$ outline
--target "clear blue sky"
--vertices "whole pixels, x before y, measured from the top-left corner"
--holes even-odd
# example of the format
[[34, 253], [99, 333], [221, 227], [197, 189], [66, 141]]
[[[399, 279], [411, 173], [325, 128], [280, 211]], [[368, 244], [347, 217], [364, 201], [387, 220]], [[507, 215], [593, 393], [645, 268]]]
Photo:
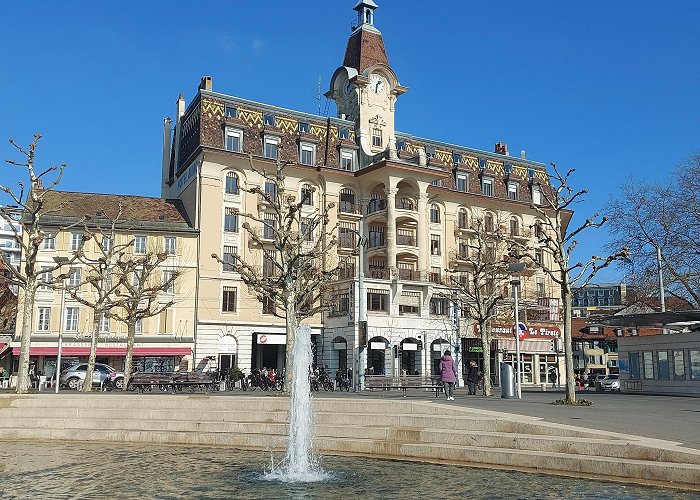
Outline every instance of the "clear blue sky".
[[[498, 140], [506, 141], [513, 156], [525, 149], [529, 159], [576, 169], [575, 188], [590, 188], [586, 203], [578, 206], [575, 222], [599, 209], [630, 174], [650, 180], [665, 180], [667, 172], [691, 153], [700, 151], [700, 79], [698, 23], [700, 4], [697, 0], [661, 1], [439, 1], [377, 0], [376, 26], [383, 32], [390, 63], [408, 92], [397, 102], [397, 130], [489, 151]], [[317, 78], [321, 75], [323, 93], [335, 68], [341, 64], [356, 0], [325, 0], [252, 2], [240, 0], [224, 2], [34, 2], [6, 2], [2, 12], [0, 79], [0, 148], [2, 159], [13, 156], [5, 140], [10, 137], [27, 144], [36, 130], [43, 134], [38, 163], [63, 162], [70, 164], [60, 189], [159, 196], [162, 118], [173, 115], [179, 91], [190, 101], [202, 75], [212, 75], [215, 91], [309, 112], [317, 112]], [[582, 237], [580, 257], [600, 252], [607, 235], [602, 231]], [[2, 182], [13, 176], [2, 166]]]

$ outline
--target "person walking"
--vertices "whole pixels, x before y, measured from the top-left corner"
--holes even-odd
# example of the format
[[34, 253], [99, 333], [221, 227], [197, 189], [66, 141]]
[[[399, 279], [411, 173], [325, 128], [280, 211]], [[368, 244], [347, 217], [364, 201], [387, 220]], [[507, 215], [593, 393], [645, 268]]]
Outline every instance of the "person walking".
[[454, 395], [453, 397], [454, 387], [456, 382], [457, 372], [456, 366], [449, 350], [446, 350], [440, 361], [439, 368], [441, 380], [443, 383], [444, 390], [448, 401], [454, 401]]
[[469, 368], [467, 376], [468, 388], [468, 395], [476, 395], [476, 388], [480, 378], [479, 371], [476, 362], [472, 360], [469, 364]]

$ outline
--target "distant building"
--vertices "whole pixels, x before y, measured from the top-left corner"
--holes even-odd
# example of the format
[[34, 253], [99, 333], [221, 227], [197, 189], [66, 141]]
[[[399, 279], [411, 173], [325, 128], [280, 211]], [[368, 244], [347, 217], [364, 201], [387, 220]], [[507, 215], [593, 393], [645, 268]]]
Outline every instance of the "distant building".
[[18, 208], [7, 206], [3, 208], [11, 215], [7, 218], [0, 215], [0, 250], [5, 263], [16, 268], [19, 264], [21, 260], [21, 246], [17, 238], [22, 236], [22, 227], [17, 221], [21, 213]]
[[599, 315], [608, 315], [613, 314], [627, 305], [628, 299], [633, 288], [624, 283], [602, 283], [598, 284], [589, 284], [583, 287], [573, 287], [572, 308], [572, 317], [583, 317]]

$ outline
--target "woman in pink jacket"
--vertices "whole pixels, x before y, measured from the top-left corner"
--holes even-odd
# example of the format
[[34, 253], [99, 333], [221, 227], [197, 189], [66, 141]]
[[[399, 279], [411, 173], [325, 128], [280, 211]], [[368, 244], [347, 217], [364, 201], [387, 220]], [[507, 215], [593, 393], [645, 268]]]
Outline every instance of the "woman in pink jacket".
[[447, 400], [454, 401], [453, 392], [457, 377], [457, 368], [449, 350], [446, 350], [440, 361], [439, 365], [441, 381], [442, 381], [447, 398]]

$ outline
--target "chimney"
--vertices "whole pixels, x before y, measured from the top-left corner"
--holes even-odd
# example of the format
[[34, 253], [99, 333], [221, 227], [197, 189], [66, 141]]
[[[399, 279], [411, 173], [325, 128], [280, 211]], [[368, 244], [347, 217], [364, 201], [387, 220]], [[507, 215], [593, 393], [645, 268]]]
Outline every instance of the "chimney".
[[170, 179], [170, 158], [172, 143], [171, 145], [172, 131], [172, 120], [167, 116], [164, 120], [162, 157], [162, 174], [161, 197], [168, 198], [165, 195], [167, 186]]
[[500, 140], [499, 142], [495, 144], [495, 148], [494, 149], [495, 153], [504, 155], [508, 156], [508, 151], [507, 144], [503, 143]]
[[526, 159], [526, 152], [525, 150], [521, 150], [520, 154], [520, 158], [522, 159]]
[[198, 88], [200, 90], [204, 90], [211, 91], [212, 89], [212, 80], [211, 76], [203, 76], [201, 80], [201, 82]]
[[175, 171], [177, 171], [179, 164], [179, 153], [181, 137], [181, 132], [182, 118], [185, 112], [185, 102], [184, 95], [180, 92], [178, 99], [176, 109], [176, 119], [174, 141], [174, 163]]

